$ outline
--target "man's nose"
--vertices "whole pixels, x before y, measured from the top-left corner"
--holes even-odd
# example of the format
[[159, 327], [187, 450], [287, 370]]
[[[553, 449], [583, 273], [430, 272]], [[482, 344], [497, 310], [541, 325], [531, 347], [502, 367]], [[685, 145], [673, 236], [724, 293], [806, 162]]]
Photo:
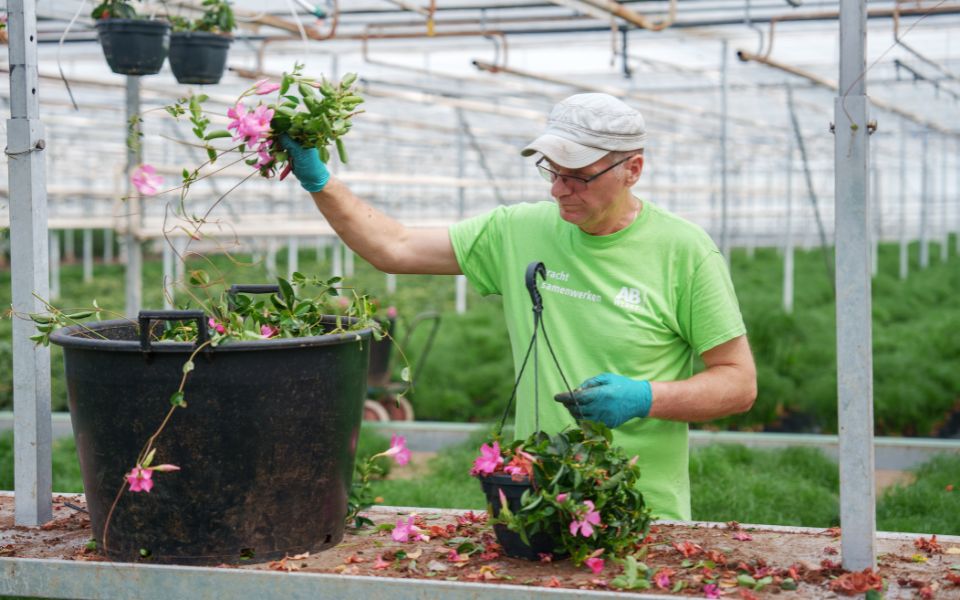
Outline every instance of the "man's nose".
[[554, 197], [571, 193], [571, 187], [565, 177], [561, 176], [556, 176], [552, 184], [551, 193]]

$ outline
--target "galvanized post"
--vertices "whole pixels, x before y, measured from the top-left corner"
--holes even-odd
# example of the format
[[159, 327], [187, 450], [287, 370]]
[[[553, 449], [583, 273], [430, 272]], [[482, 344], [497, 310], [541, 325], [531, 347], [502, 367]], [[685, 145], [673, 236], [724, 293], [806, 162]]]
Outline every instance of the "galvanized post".
[[[141, 209], [142, 203], [138, 192], [134, 189], [130, 180], [131, 173], [142, 160], [142, 154], [140, 140], [132, 140], [127, 149], [126, 182], [127, 197], [126, 218], [124, 237], [124, 248], [126, 257], [125, 274], [125, 314], [130, 318], [136, 317], [142, 305], [142, 247], [139, 239], [142, 220]], [[137, 76], [126, 76], [126, 106], [127, 122], [138, 117], [140, 110], [140, 82]]]
[[174, 274], [174, 267], [175, 257], [173, 245], [176, 241], [172, 240], [166, 241], [163, 244], [162, 258], [163, 272], [162, 280], [163, 294], [163, 309], [168, 310], [173, 309], [175, 297]]
[[333, 237], [331, 248], [332, 254], [332, 262], [331, 277], [343, 277], [343, 245], [341, 241], [338, 237]]
[[929, 181], [930, 177], [928, 165], [929, 130], [925, 129], [922, 134], [922, 155], [921, 178], [921, 190], [920, 199], [921, 203], [920, 218], [920, 252], [919, 261], [921, 269], [929, 267], [929, 240], [928, 225], [929, 189]]
[[941, 229], [941, 244], [940, 253], [942, 262], [947, 262], [949, 253], [949, 229], [948, 212], [947, 208], [948, 204], [947, 181], [947, 140], [946, 136], [941, 136], [941, 181], [939, 191], [939, 196], [941, 211], [941, 217], [939, 225]]
[[908, 133], [906, 118], [901, 118], [900, 136], [899, 179], [900, 183], [899, 188], [900, 192], [899, 197], [899, 275], [901, 280], [906, 280], [909, 270], [909, 252], [906, 219], [907, 192], [906, 147]]
[[840, 21], [840, 60], [839, 95], [835, 101], [835, 202], [837, 349], [840, 483], [843, 568], [853, 571], [876, 567], [875, 536], [876, 527], [874, 473], [870, 251], [870, 207], [868, 201], [867, 165], [869, 161], [868, 110], [865, 81], [866, 0], [841, 0]]
[[277, 272], [276, 260], [277, 254], [277, 239], [271, 236], [267, 238], [267, 245], [265, 262], [265, 266], [268, 279], [273, 280], [277, 277]]
[[792, 314], [794, 299], [794, 246], [792, 200], [792, 188], [793, 158], [794, 142], [790, 139], [786, 159], [786, 188], [785, 192], [786, 210], [786, 223], [784, 257], [783, 286], [783, 308], [786, 314]]
[[463, 275], [457, 275], [455, 278], [455, 307], [457, 314], [465, 314], [467, 307], [466, 295], [467, 289], [467, 278]]
[[65, 262], [70, 263], [74, 263], [76, 258], [75, 247], [75, 238], [74, 231], [71, 227], [63, 230], [63, 254]]
[[113, 262], [114, 252], [114, 233], [113, 229], [109, 228], [104, 230], [104, 236], [103, 259], [105, 264], [109, 264]]
[[881, 210], [880, 193], [880, 174], [876, 164], [877, 160], [878, 149], [875, 145], [870, 155], [870, 189], [872, 202], [871, 209], [873, 219], [870, 225], [871, 273], [871, 277], [876, 277], [878, 271], [879, 255], [879, 242], [880, 232], [877, 226], [877, 216]]
[[728, 42], [724, 39], [722, 43], [721, 72], [721, 93], [720, 144], [721, 202], [721, 238], [720, 250], [729, 264], [730, 258], [730, 250], [728, 217], [727, 142], [728, 93], [729, 89], [727, 76], [728, 68]]
[[389, 294], [393, 294], [396, 292], [397, 284], [397, 275], [388, 273], [386, 276], [386, 292]]
[[[11, 282], [13, 310], [19, 315], [45, 311], [45, 306], [35, 297], [49, 298], [48, 265], [47, 195], [45, 187], [44, 130], [39, 115], [35, 2], [31, 0], [10, 0], [8, 5], [10, 84], [10, 118], [7, 122], [7, 144], [12, 278]], [[28, 338], [36, 332], [30, 319], [14, 318], [13, 323], [13, 355], [15, 523], [19, 525], [36, 526], [52, 518], [52, 477], [51, 454], [52, 432], [50, 401], [50, 349], [36, 344]]]
[[93, 279], [93, 231], [88, 228], [83, 230], [82, 245], [83, 275], [83, 279], [84, 283], [90, 283]]
[[353, 277], [355, 273], [355, 253], [347, 246], [343, 244], [344, 260], [344, 274], [348, 277]]

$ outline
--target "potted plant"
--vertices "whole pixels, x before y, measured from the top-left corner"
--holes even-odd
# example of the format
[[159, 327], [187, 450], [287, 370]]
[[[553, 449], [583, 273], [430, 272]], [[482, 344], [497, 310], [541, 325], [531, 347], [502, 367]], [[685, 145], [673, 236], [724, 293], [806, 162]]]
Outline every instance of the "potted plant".
[[233, 39], [230, 34], [235, 27], [235, 20], [233, 11], [228, 0], [203, 0], [204, 13], [198, 19], [191, 21], [179, 16], [171, 18], [173, 29], [170, 42], [169, 60], [172, 71], [178, 82], [184, 84], [215, 84], [219, 82], [225, 69], [228, 52]]
[[[126, 319], [84, 324], [79, 320], [104, 313], [100, 310], [62, 311], [50, 306], [48, 313], [29, 315], [38, 327], [33, 340], [63, 346], [69, 404], [94, 537], [108, 558], [192, 564], [214, 564], [279, 558], [289, 552], [318, 552], [341, 541], [346, 516], [365, 502], [350, 498], [355, 454], [364, 399], [371, 342], [381, 336], [375, 305], [361, 294], [341, 306], [337, 278], [325, 281], [297, 273], [273, 286], [236, 286], [214, 293], [224, 280], [199, 269], [177, 284], [200, 310], [142, 311], [136, 321]], [[354, 74], [335, 84], [302, 76], [300, 64], [279, 83], [258, 82], [239, 97], [226, 130], [208, 132], [209, 119], [202, 107], [205, 96], [191, 96], [163, 109], [176, 118], [189, 114], [194, 134], [202, 141], [210, 160], [195, 169], [183, 169], [179, 207], [171, 209], [177, 228], [200, 240], [208, 213], [197, 217], [184, 204], [190, 185], [208, 175], [200, 171], [224, 155], [235, 154], [251, 168], [250, 176], [273, 177], [292, 166], [277, 139], [282, 133], [330, 158], [328, 146], [335, 143], [341, 160], [347, 161], [343, 140], [361, 98], [353, 93]], [[162, 193], [163, 181], [149, 165], [142, 165], [131, 177], [140, 194]], [[277, 102], [249, 107], [245, 103], [278, 92]], [[134, 144], [140, 135], [138, 116], [130, 124]]]
[[498, 441], [483, 445], [471, 473], [479, 478], [491, 507], [495, 533], [506, 555], [538, 561], [545, 554], [560, 556], [569, 554], [576, 565], [601, 566], [605, 558], [620, 557], [633, 550], [649, 532], [650, 513], [636, 484], [640, 476], [635, 457], [627, 457], [622, 449], [611, 444], [612, 432], [602, 424], [585, 421], [577, 428], [570, 428], [553, 435], [539, 432], [503, 448]]
[[92, 11], [91, 16], [95, 21], [99, 39], [107, 62], [113, 72], [120, 74], [137, 76], [155, 74], [159, 72], [167, 55], [170, 42], [170, 24], [166, 21], [141, 18], [127, 0], [102, 0]]

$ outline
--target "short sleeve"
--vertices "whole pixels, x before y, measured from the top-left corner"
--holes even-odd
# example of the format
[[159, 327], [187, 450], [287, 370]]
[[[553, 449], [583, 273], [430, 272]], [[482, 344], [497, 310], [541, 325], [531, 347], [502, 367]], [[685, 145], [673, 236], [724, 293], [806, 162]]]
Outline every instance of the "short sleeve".
[[452, 244], [460, 268], [471, 284], [483, 295], [498, 294], [502, 292], [501, 278], [503, 271], [501, 263], [503, 259], [502, 243], [504, 234], [503, 229], [508, 218], [506, 207], [499, 207], [494, 210], [451, 225], [449, 231]]
[[679, 297], [677, 311], [681, 333], [690, 345], [699, 355], [725, 342], [745, 334], [746, 330], [726, 263], [719, 251], [714, 250], [708, 253], [694, 270], [688, 284]]

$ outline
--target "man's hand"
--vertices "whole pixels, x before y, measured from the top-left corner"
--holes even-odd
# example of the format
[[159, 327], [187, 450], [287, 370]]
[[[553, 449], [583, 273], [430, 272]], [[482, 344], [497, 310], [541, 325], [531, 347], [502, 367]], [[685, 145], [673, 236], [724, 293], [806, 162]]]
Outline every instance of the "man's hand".
[[617, 374], [604, 373], [583, 382], [579, 388], [570, 393], [566, 392], [555, 395], [555, 400], [563, 403], [575, 419], [601, 422], [611, 428], [616, 428], [634, 417], [645, 418], [649, 413], [652, 402], [652, 394], [650, 382], [631, 379]]
[[325, 164], [320, 160], [318, 150], [314, 148], [304, 148], [286, 134], [281, 134], [279, 141], [288, 154], [290, 162], [294, 174], [304, 189], [309, 192], [319, 192], [324, 188], [329, 179], [329, 172]]

